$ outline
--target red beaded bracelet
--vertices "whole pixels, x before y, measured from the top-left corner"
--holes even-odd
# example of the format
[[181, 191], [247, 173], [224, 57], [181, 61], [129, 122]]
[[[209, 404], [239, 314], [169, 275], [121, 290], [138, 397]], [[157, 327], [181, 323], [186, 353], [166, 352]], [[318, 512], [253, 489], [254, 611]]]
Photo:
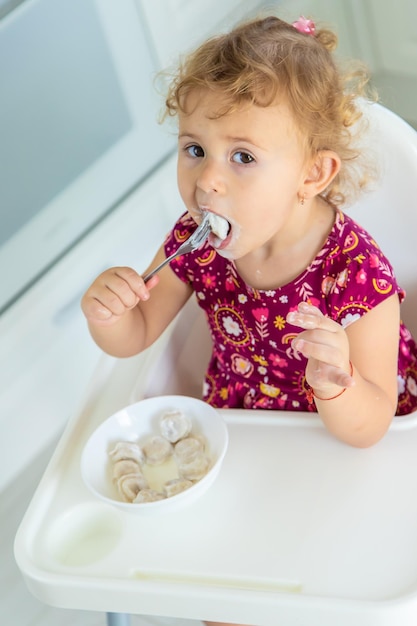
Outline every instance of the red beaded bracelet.
[[[316, 395], [312, 387], [308, 386], [306, 392], [308, 402], [310, 405], [313, 404], [313, 399], [314, 397], [320, 400], [325, 401], [331, 400], [335, 399], [339, 397], [345, 392], [347, 388], [346, 387], [342, 389], [339, 393], [329, 398], [323, 398], [319, 396]], [[353, 366], [351, 361], [349, 361], [350, 369], [350, 376], [352, 376], [353, 372]]]

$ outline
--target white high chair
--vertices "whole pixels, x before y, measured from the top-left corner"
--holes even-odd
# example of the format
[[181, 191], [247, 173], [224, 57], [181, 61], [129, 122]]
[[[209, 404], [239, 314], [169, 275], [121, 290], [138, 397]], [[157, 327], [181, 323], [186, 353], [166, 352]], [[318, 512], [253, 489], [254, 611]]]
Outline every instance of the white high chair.
[[373, 236], [393, 266], [400, 286], [406, 290], [407, 296], [402, 308], [402, 316], [408, 328], [417, 338], [417, 198], [416, 194], [417, 178], [417, 131], [393, 112], [378, 104], [366, 105], [365, 110], [370, 122], [369, 144], [378, 156], [380, 162], [381, 176], [374, 190], [364, 194], [356, 204], [346, 211]]
[[[170, 394], [200, 395], [202, 378], [209, 352], [208, 331], [199, 309], [193, 299], [158, 341], [148, 350], [134, 358], [121, 361], [104, 356], [88, 389], [83, 407], [69, 422], [16, 535], [15, 556], [31, 592], [45, 603], [68, 608], [106, 612], [108, 626], [128, 626], [129, 613], [258, 624], [262, 626], [335, 626], [414, 626], [417, 622], [417, 545], [415, 538], [417, 499], [409, 496], [417, 491], [417, 414], [396, 419], [384, 439], [368, 451], [349, 447], [332, 438], [316, 416], [273, 411], [222, 410], [229, 432], [229, 446], [218, 481], [198, 503], [169, 517], [138, 517], [111, 509], [87, 493], [80, 474], [79, 454], [92, 431], [112, 413], [147, 396]], [[412, 206], [417, 169], [417, 133], [390, 111], [376, 104], [366, 107], [372, 123], [369, 140], [381, 159], [381, 183], [348, 212], [370, 231], [394, 265], [400, 283], [408, 292], [404, 314], [405, 323], [417, 334], [416, 226], [417, 212]], [[86, 549], [98, 531], [98, 556]], [[69, 550], [83, 558], [73, 564], [66, 559]], [[135, 578], [138, 568], [150, 577]]]

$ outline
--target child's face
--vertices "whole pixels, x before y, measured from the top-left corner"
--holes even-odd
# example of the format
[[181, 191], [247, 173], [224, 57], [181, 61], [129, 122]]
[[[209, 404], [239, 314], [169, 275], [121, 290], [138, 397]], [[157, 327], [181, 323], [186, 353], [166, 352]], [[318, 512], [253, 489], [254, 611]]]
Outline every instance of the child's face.
[[221, 244], [214, 240], [210, 241], [224, 257], [237, 259], [257, 249], [264, 247], [266, 253], [272, 254], [275, 245], [289, 236], [294, 237], [297, 221], [297, 213], [300, 209], [300, 194], [307, 171], [306, 155], [288, 107], [283, 103], [265, 107], [251, 105], [217, 118], [213, 117], [221, 105], [217, 94], [196, 92], [188, 96], [189, 114], [179, 114], [178, 181], [180, 194], [190, 214], [200, 223], [203, 210], [209, 210], [227, 219], [232, 227], [229, 234]]

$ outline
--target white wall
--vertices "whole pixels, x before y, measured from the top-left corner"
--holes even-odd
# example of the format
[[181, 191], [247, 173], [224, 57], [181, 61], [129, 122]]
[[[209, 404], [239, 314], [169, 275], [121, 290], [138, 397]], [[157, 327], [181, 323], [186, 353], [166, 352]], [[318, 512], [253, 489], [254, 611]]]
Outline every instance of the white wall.
[[417, 128], [417, 39], [416, 35], [417, 13], [417, 3], [406, 0], [344, 0], [284, 0], [278, 10], [280, 15], [292, 20], [301, 14], [329, 24], [335, 29], [339, 37], [339, 54], [343, 57], [354, 57], [362, 60], [370, 67], [373, 83], [377, 89], [382, 104], [391, 109]]

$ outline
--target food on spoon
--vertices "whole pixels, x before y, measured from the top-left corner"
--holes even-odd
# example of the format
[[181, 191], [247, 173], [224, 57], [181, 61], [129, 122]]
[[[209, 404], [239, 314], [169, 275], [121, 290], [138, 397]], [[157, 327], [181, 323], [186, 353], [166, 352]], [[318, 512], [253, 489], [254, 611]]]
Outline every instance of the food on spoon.
[[173, 446], [168, 440], [161, 436], [156, 435], [152, 437], [144, 444], [143, 449], [146, 458], [146, 462], [150, 465], [157, 465], [161, 464], [172, 454], [173, 450]]
[[175, 443], [187, 436], [190, 433], [192, 426], [191, 420], [181, 411], [177, 410], [172, 410], [164, 414], [160, 422], [160, 431], [163, 437], [172, 443]]
[[227, 236], [229, 231], [229, 222], [224, 218], [214, 213], [210, 212], [208, 214], [210, 226], [212, 231], [220, 240], [224, 240]]

